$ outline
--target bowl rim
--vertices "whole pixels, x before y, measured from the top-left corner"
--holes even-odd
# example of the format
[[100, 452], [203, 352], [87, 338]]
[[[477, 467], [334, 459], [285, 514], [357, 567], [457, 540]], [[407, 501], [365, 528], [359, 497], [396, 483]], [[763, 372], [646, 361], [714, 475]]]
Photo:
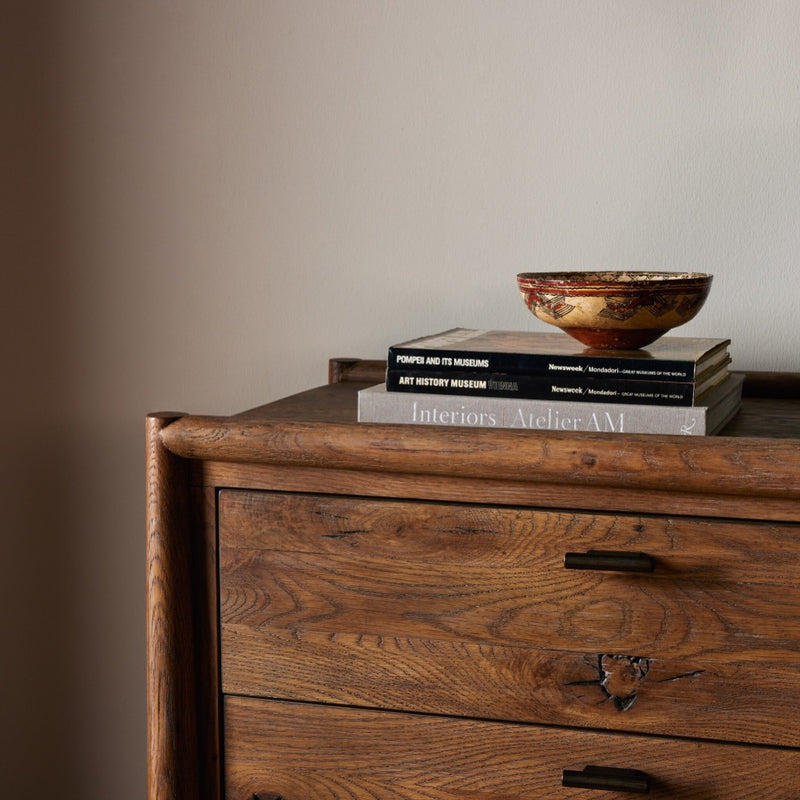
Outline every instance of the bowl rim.
[[704, 288], [710, 285], [713, 275], [709, 273], [682, 271], [684, 272], [648, 270], [618, 270], [572, 271], [522, 272], [517, 274], [518, 283], [521, 287], [528, 288], [536, 287], [541, 288], [592, 289], [638, 290], [656, 287], [663, 289], [668, 288]]

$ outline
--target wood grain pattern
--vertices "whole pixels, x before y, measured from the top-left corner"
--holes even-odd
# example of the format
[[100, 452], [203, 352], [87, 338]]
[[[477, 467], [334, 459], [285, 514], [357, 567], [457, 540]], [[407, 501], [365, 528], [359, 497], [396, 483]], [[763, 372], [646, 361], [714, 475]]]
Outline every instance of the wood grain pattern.
[[342, 631], [380, 636], [451, 638], [490, 643], [570, 649], [590, 647], [598, 651], [723, 660], [735, 652], [740, 659], [795, 661], [800, 647], [800, 620], [794, 598], [785, 601], [779, 586], [769, 591], [758, 585], [719, 586], [713, 592], [696, 585], [684, 589], [648, 581], [646, 577], [585, 575], [557, 577], [530, 575], [523, 569], [494, 569], [490, 566], [463, 567], [456, 571], [440, 564], [362, 562], [340, 557], [275, 552], [267, 554], [244, 550], [223, 552], [221, 563], [223, 578], [221, 602], [225, 620], [257, 627], [279, 626], [300, 631], [308, 627], [332, 633]]
[[217, 562], [217, 498], [215, 489], [192, 487], [190, 491], [192, 590], [191, 600], [194, 626], [193, 651], [197, 690], [198, 750], [199, 800], [216, 800], [220, 797], [221, 773], [220, 710], [221, 682], [219, 671], [218, 617], [219, 611], [217, 588], [218, 567]]
[[799, 754], [795, 751], [599, 733], [522, 725], [233, 698], [228, 698], [224, 707], [227, 748], [226, 800], [251, 800], [253, 793], [277, 794], [285, 800], [451, 800], [572, 800], [577, 797], [618, 798], [622, 794], [561, 788], [562, 769], [582, 769], [588, 764], [643, 770], [651, 779], [650, 797], [677, 800], [786, 800], [798, 797]]
[[434, 426], [366, 425], [356, 427], [345, 424], [309, 422], [241, 422], [209, 417], [188, 417], [178, 421], [164, 432], [164, 440], [170, 451], [187, 458], [378, 471], [413, 472], [419, 474], [458, 474], [470, 477], [491, 477], [535, 483], [566, 482], [598, 487], [634, 487], [659, 490], [667, 480], [672, 491], [701, 491], [713, 494], [733, 494], [800, 499], [800, 450], [795, 442], [738, 439], [732, 447], [710, 445], [707, 437], [658, 437], [588, 434], [577, 436], [562, 433], [458, 428], [433, 430]]
[[186, 458], [376, 472], [387, 472], [525, 482], [531, 487], [548, 484], [614, 490], [662, 491], [667, 487], [675, 494], [737, 496], [742, 504], [757, 503], [761, 499], [800, 500], [800, 449], [796, 439], [736, 437], [696, 437], [587, 434], [369, 424], [353, 424], [358, 385], [345, 382], [304, 393], [292, 402], [285, 401], [234, 417], [186, 417], [169, 426], [161, 435], [168, 449]]
[[757, 503], [743, 497], [682, 492], [677, 495], [666, 488], [659, 490], [642, 490], [606, 487], [599, 491], [583, 486], [540, 483], [533, 485], [518, 481], [439, 475], [420, 476], [406, 473], [374, 472], [359, 470], [330, 470], [318, 467], [283, 467], [277, 465], [202, 461], [192, 463], [192, 482], [198, 485], [222, 486], [234, 488], [328, 493], [427, 500], [450, 501], [455, 497], [466, 503], [521, 506], [532, 505], [543, 508], [601, 511], [620, 511], [632, 513], [704, 516], [709, 517], [800, 522], [800, 502], [785, 498], [759, 498]]
[[189, 514], [185, 466], [162, 446], [160, 433], [175, 417], [155, 414], [147, 418], [146, 479], [147, 517], [146, 567], [147, 571], [147, 687], [148, 800], [180, 800], [199, 797], [196, 698], [194, 663], [193, 618], [191, 607], [191, 562], [189, 542]]
[[[356, 391], [381, 378], [382, 362], [334, 358], [328, 385], [226, 418], [155, 415], [148, 420], [148, 800], [244, 800], [467, 800], [520, 800], [623, 796], [618, 792], [561, 788], [561, 770], [597, 765], [647, 771], [654, 797], [700, 800], [800, 800], [800, 459], [800, 376], [749, 375], [742, 411], [721, 437], [612, 436], [356, 424]], [[655, 560], [652, 574], [618, 574], [564, 570], [564, 554], [595, 549], [646, 553]]]
[[[220, 496], [220, 557], [224, 687], [226, 692], [345, 702], [451, 714], [560, 723], [778, 744], [800, 745], [800, 699], [796, 691], [800, 642], [800, 589], [789, 584], [798, 567], [798, 526], [632, 516], [612, 516], [334, 497], [225, 491]], [[658, 561], [655, 573], [642, 576], [564, 570], [564, 553], [571, 548], [646, 551]], [[630, 697], [605, 691], [599, 663], [604, 655], [630, 654], [647, 666], [647, 678]]]
[[[232, 622], [380, 635], [447, 637], [498, 644], [538, 645], [572, 650], [588, 644], [602, 652], [636, 652], [654, 657], [699, 657], [724, 660], [734, 651], [740, 659], [796, 661], [800, 646], [800, 590], [791, 577], [799, 571], [798, 526], [737, 523], [676, 518], [612, 516], [444, 504], [410, 503], [316, 496], [224, 493], [220, 521], [221, 552], [220, 559], [223, 620]], [[591, 549], [644, 551], [656, 559], [656, 571], [645, 575], [563, 569], [564, 553]]]
[[[772, 665], [742, 661], [728, 664], [691, 659], [657, 659], [582, 651], [571, 652], [439, 638], [348, 633], [331, 634], [313, 630], [254, 629], [237, 623], [223, 625], [224, 691], [233, 694], [320, 702], [487, 719], [507, 720], [800, 747], [799, 702], [797, 691], [798, 664]], [[644, 677], [628, 681], [624, 671], [612, 669], [609, 660], [645, 665]]]
[[441, 561], [456, 567], [478, 563], [540, 570], [544, 564], [562, 573], [564, 552], [589, 549], [645, 551], [657, 559], [657, 569], [650, 579], [676, 581], [684, 579], [776, 584], [800, 598], [800, 588], [784, 586], [799, 569], [800, 524], [748, 522], [687, 517], [597, 513], [477, 504], [408, 501], [316, 494], [225, 490], [220, 491], [220, 523], [224, 546], [311, 553], [344, 554], [401, 560]]

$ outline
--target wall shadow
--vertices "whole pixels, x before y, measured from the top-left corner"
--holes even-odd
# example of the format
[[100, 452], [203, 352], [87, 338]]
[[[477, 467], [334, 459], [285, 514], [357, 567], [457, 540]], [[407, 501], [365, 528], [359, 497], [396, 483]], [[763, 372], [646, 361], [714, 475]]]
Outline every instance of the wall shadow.
[[0, 624], [3, 646], [0, 677], [4, 697], [0, 725], [0, 781], [5, 797], [27, 798], [51, 795], [64, 798], [91, 797], [91, 790], [81, 773], [87, 754], [82, 736], [81, 669], [82, 623], [76, 603], [75, 566], [81, 557], [75, 527], [81, 513], [70, 487], [75, 442], [70, 427], [70, 334], [65, 304], [69, 299], [66, 263], [66, 193], [60, 123], [58, 16], [53, 3], [29, 3], [22, 0], [4, 5], [0, 50], [2, 169], [0, 212], [2, 219], [2, 342], [4, 387], [0, 399], [5, 425], [0, 475], [4, 521], [1, 529], [4, 568], [0, 591]]

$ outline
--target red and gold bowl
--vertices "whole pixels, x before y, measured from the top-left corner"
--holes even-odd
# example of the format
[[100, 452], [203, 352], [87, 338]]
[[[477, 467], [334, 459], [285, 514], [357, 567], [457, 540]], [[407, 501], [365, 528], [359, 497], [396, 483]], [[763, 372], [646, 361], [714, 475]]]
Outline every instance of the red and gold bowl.
[[558, 327], [581, 342], [593, 348], [630, 350], [645, 347], [670, 330], [691, 320], [699, 311], [708, 296], [713, 276], [706, 273], [634, 271], [603, 271], [599, 272], [567, 272], [521, 273], [517, 275], [519, 289], [528, 308], [538, 319]]

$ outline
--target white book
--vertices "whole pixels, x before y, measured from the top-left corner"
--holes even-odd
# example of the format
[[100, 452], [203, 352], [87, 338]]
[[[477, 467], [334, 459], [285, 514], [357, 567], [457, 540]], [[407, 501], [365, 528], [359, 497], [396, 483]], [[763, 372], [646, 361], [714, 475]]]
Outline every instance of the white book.
[[711, 435], [720, 431], [740, 408], [744, 377], [739, 374], [731, 374], [727, 380], [712, 392], [705, 406], [670, 406], [592, 402], [539, 400], [436, 394], [393, 392], [386, 389], [385, 383], [360, 390], [358, 394], [358, 421], [364, 423], [406, 424], [583, 432], [681, 435]]

